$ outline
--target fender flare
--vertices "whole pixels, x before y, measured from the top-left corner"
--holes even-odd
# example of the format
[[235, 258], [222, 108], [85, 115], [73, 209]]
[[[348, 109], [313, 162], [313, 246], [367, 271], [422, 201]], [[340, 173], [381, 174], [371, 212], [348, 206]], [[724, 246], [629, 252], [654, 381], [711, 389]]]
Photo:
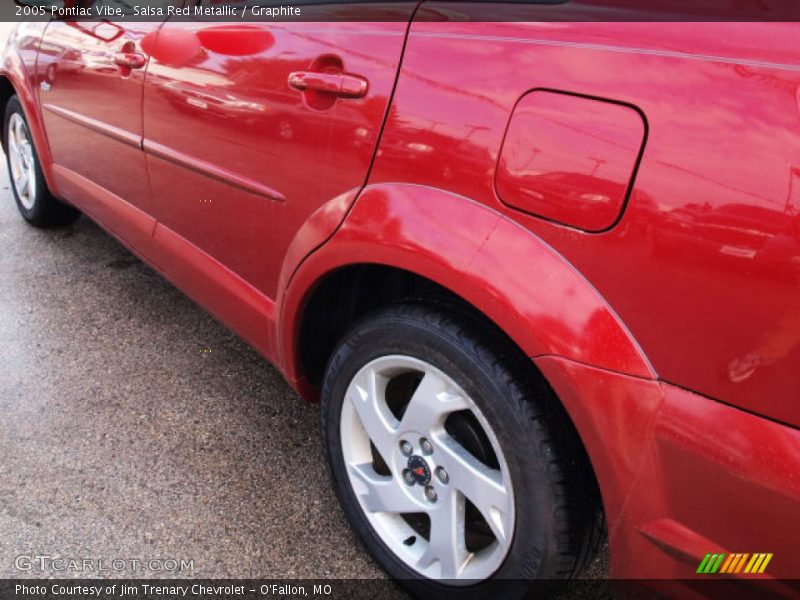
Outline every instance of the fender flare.
[[304, 309], [317, 284], [337, 269], [358, 264], [378, 264], [406, 270], [436, 282], [467, 301], [500, 327], [529, 357], [555, 356], [638, 378], [653, 379], [657, 376], [636, 340], [597, 290], [562, 256], [537, 236], [489, 207], [446, 191], [417, 185], [401, 184], [375, 184], [366, 187], [337, 231], [298, 266], [279, 301], [277, 331], [279, 362], [287, 378], [302, 389], [304, 379], [297, 346]]

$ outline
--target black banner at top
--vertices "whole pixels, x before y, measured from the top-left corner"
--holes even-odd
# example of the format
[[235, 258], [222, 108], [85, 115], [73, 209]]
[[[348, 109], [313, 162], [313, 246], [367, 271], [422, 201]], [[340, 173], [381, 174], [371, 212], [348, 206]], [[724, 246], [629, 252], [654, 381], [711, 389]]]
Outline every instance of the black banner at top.
[[493, 21], [544, 22], [550, 21], [633, 22], [795, 21], [800, 22], [800, 3], [796, 0], [546, 0], [508, 1], [486, 0], [469, 2], [452, 1], [395, 2], [339, 0], [34, 0], [2, 0], [0, 7], [0, 21], [45, 21], [53, 19], [71, 20], [120, 21], [206, 20], [227, 22], [356, 21], [407, 21], [413, 13], [416, 21], [488, 22]]

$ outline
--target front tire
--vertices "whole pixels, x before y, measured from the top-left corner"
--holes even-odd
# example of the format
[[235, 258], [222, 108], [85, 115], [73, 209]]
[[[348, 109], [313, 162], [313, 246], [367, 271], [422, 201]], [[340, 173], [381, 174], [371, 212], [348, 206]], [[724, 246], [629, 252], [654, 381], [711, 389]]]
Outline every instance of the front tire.
[[524, 356], [480, 320], [454, 310], [414, 303], [392, 306], [368, 316], [344, 337], [327, 365], [322, 391], [322, 430], [334, 486], [347, 519], [376, 561], [392, 576], [420, 597], [521, 597], [537, 579], [560, 579], [575, 576], [596, 552], [602, 526], [599, 498], [583, 449], [555, 397]]
[[47, 186], [24, 112], [17, 96], [12, 96], [6, 106], [3, 131], [7, 165], [11, 186], [19, 212], [27, 222], [38, 227], [44, 227], [64, 225], [73, 222], [79, 215], [79, 211], [58, 201], [50, 192]]

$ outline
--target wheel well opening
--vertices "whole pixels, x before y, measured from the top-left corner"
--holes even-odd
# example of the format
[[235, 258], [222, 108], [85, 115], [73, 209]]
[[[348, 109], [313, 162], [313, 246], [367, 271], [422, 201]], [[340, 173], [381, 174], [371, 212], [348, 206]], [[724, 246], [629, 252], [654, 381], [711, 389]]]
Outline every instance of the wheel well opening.
[[446, 304], [480, 317], [489, 325], [500, 331], [476, 310], [458, 296], [435, 282], [405, 270], [378, 265], [365, 264], [342, 268], [329, 275], [317, 285], [306, 305], [299, 332], [299, 358], [305, 377], [311, 385], [318, 386], [322, 379], [327, 362], [340, 338], [349, 330], [353, 323], [379, 307], [392, 303], [415, 300]]
[[[4, 121], [6, 107], [11, 97], [16, 93], [14, 88], [10, 81], [7, 77], [0, 75], [0, 116]], [[5, 135], [1, 135], [0, 138], [3, 149], [5, 152]]]

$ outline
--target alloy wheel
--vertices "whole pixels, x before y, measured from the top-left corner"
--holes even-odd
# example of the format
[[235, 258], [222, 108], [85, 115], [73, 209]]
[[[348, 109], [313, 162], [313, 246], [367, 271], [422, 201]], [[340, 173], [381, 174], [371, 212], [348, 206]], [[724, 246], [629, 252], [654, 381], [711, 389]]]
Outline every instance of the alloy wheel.
[[509, 471], [497, 438], [476, 404], [450, 377], [429, 363], [409, 356], [393, 355], [375, 359], [362, 367], [349, 384], [342, 407], [340, 424], [343, 456], [348, 478], [360, 505], [371, 525], [386, 546], [410, 568], [426, 577], [447, 580], [454, 584], [465, 584], [490, 577], [502, 564], [510, 548], [514, 533], [515, 503]]
[[12, 182], [21, 204], [27, 210], [32, 210], [36, 197], [36, 174], [34, 153], [27, 126], [21, 115], [15, 112], [11, 115], [8, 125], [8, 138], [7, 143]]

